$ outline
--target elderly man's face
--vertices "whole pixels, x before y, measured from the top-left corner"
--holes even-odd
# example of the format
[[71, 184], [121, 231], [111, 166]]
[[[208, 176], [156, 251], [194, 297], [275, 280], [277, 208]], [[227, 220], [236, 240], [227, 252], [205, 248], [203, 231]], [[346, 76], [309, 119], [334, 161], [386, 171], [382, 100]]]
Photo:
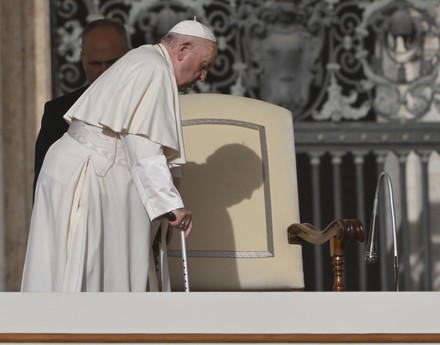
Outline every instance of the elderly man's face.
[[90, 31], [84, 40], [83, 45], [83, 49], [81, 53], [81, 59], [88, 83], [90, 84], [96, 80], [101, 74], [128, 51], [128, 48], [126, 43], [119, 33], [112, 26], [103, 26], [101, 27], [96, 27]]
[[178, 66], [176, 70], [176, 79], [179, 91], [183, 91], [188, 88], [192, 87], [198, 81], [205, 81], [208, 71], [214, 63], [217, 53], [217, 49], [215, 43], [211, 42], [212, 41], [202, 39], [191, 45], [186, 47], [181, 47], [182, 51]]

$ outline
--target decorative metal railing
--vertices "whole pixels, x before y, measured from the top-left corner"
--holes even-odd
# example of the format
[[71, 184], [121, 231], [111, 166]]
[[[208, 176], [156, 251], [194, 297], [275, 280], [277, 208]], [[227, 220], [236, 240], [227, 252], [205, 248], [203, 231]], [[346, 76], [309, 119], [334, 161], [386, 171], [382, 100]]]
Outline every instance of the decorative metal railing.
[[[300, 155], [301, 167], [309, 166], [304, 173], [299, 172], [299, 186], [308, 186], [300, 191], [300, 202], [303, 214], [317, 225], [329, 223], [332, 219], [357, 216], [368, 228], [373, 204], [373, 190], [380, 171], [388, 170], [394, 178], [393, 182], [400, 198], [396, 203], [398, 218], [399, 247], [401, 262], [401, 290], [432, 290], [434, 269], [432, 252], [438, 241], [432, 241], [433, 233], [438, 234], [437, 225], [431, 221], [431, 212], [438, 212], [437, 205], [430, 202], [430, 191], [437, 187], [430, 182], [429, 164], [435, 161], [440, 148], [440, 124], [436, 125], [424, 123], [405, 124], [375, 123], [330, 123], [324, 126], [313, 123], [298, 123], [295, 129], [296, 152]], [[375, 270], [368, 269], [364, 260], [364, 245], [360, 244], [347, 258], [347, 270], [358, 271], [356, 283], [350, 276], [348, 289], [365, 290], [391, 290], [392, 254], [387, 238], [391, 239], [391, 230], [386, 228], [390, 217], [389, 211], [384, 207], [380, 213], [381, 225], [379, 244], [381, 250], [379, 267]], [[316, 290], [328, 289], [324, 285], [323, 263], [328, 258], [322, 259], [324, 251], [319, 247], [314, 247], [313, 252], [315, 257], [313, 275], [310, 282]], [[412, 197], [419, 200], [420, 215], [418, 220], [411, 221], [408, 214], [409, 200], [408, 192], [410, 183], [416, 183], [420, 188], [420, 195]], [[416, 168], [420, 170], [420, 176], [409, 173], [408, 169], [415, 159], [409, 159], [411, 154], [419, 158], [416, 163]], [[312, 195], [308, 202], [301, 203], [301, 196]], [[423, 267], [423, 271], [418, 274], [414, 266]], [[331, 181], [332, 189], [322, 185]], [[323, 209], [331, 210], [323, 213]]]

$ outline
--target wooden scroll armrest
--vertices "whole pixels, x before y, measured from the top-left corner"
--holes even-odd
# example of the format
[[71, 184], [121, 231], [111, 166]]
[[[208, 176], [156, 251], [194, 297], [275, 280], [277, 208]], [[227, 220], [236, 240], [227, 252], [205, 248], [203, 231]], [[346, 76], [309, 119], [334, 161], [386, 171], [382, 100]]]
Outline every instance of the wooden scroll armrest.
[[333, 291], [345, 291], [344, 278], [344, 241], [356, 241], [363, 242], [365, 237], [365, 231], [361, 222], [357, 219], [336, 219], [323, 230], [321, 231], [311, 224], [305, 223], [297, 224], [293, 224], [288, 227], [288, 242], [291, 244], [300, 244], [304, 241], [314, 244], [322, 244], [330, 240], [330, 254], [332, 258], [334, 277]]

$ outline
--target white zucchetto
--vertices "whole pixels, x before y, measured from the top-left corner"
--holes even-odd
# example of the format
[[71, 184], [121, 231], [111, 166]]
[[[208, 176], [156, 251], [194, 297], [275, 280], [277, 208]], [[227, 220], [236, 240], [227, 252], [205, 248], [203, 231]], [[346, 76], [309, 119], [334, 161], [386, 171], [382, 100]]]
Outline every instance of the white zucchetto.
[[216, 39], [211, 29], [210, 29], [205, 25], [195, 20], [185, 20], [178, 23], [168, 31], [171, 33], [175, 33], [192, 36], [206, 39], [211, 41], [216, 42]]

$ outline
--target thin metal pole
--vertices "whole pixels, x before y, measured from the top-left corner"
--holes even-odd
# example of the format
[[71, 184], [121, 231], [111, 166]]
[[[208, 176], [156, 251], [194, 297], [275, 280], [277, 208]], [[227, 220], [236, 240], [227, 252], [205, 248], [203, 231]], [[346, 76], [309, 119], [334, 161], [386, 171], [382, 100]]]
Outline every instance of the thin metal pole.
[[184, 283], [184, 288], [185, 292], [190, 292], [188, 270], [187, 261], [186, 242], [185, 233], [184, 231], [180, 231], [181, 244], [182, 254], [183, 275]]
[[421, 151], [419, 152], [422, 164], [422, 210], [421, 219], [423, 254], [423, 262], [424, 268], [423, 285], [424, 291], [432, 291], [432, 265], [431, 242], [430, 212], [429, 191], [429, 181], [428, 166], [429, 158], [433, 151]]
[[[364, 156], [368, 153], [365, 151], [354, 151], [354, 161], [356, 169], [357, 207], [358, 217], [361, 221], [365, 223], [365, 189], [363, 168], [364, 166]], [[367, 291], [367, 271], [366, 264], [364, 259], [365, 245], [363, 242], [358, 242], [358, 257], [359, 279], [359, 286], [361, 291]]]
[[[384, 254], [379, 256], [380, 274], [380, 283], [382, 291], [388, 291], [388, 271], [386, 250], [387, 246], [386, 245], [386, 231], [379, 231], [379, 248]], [[377, 172], [378, 177], [384, 169], [385, 161], [387, 154], [388, 156], [388, 151], [375, 151], [376, 156]], [[378, 219], [381, 228], [385, 228], [385, 217], [381, 217]], [[382, 193], [381, 197], [382, 201], [384, 197]]]
[[[185, 293], [190, 291], [189, 282], [189, 278], [187, 262], [186, 241], [185, 235], [185, 231], [179, 229], [180, 233], [181, 247], [182, 257], [183, 275], [184, 285], [184, 289]], [[176, 215], [172, 212], [168, 212], [165, 217], [169, 220], [167, 221], [172, 221], [176, 220]]]
[[408, 220], [407, 193], [407, 188], [406, 169], [408, 156], [411, 151], [396, 151], [399, 159], [400, 174], [401, 212], [401, 230], [403, 241], [402, 240], [403, 248], [403, 255], [400, 256], [403, 257], [403, 262], [404, 270], [403, 274], [404, 282], [404, 291], [411, 291], [411, 282], [410, 255], [410, 234]]
[[[331, 152], [332, 158], [331, 162], [333, 167], [333, 184], [334, 188], [333, 192], [334, 200], [334, 218], [339, 219], [337, 218], [342, 218], [343, 209], [342, 208], [342, 190], [341, 171], [342, 157], [346, 152], [336, 151], [335, 152]], [[334, 246], [334, 241], [330, 241], [331, 254], [336, 249]], [[344, 280], [346, 281], [346, 272], [344, 269], [343, 275]]]
[[341, 172], [342, 156], [345, 155], [345, 152], [332, 152], [333, 179], [334, 191], [334, 214], [335, 218], [342, 218], [342, 193], [341, 176]]
[[[310, 162], [312, 171], [312, 175], [313, 215], [313, 221], [316, 227], [320, 228], [321, 224], [321, 211], [320, 202], [321, 199], [320, 194], [320, 179], [319, 175], [322, 152], [313, 152], [309, 154], [310, 156]], [[321, 245], [314, 245], [313, 248], [314, 255], [315, 277], [315, 291], [323, 291], [323, 276], [322, 257], [323, 257]]]

